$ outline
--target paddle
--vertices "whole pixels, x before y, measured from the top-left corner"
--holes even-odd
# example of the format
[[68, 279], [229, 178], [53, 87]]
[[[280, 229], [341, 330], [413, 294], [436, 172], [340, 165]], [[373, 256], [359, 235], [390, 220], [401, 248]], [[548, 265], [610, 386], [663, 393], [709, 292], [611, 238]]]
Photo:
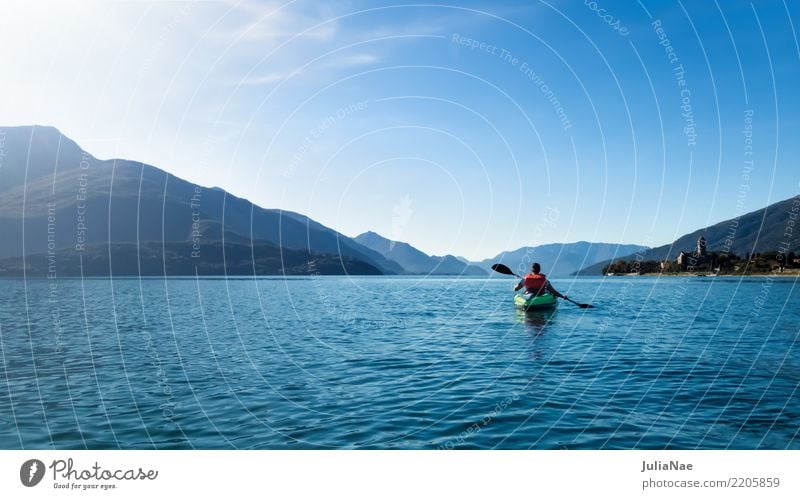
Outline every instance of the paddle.
[[512, 275], [522, 279], [522, 277], [515, 273], [508, 267], [502, 264], [495, 264], [490, 267], [494, 270], [499, 273], [507, 275]]
[[[522, 277], [515, 273], [508, 267], [502, 264], [495, 264], [490, 267], [496, 272], [507, 275], [512, 275], [522, 279]], [[575, 301], [565, 296], [561, 296], [566, 300], [584, 309], [587, 308], [596, 308], [590, 304], [583, 304]]]
[[595, 306], [590, 304], [585, 304], [577, 302], [565, 296], [564, 295], [564, 299], [575, 304], [581, 308], [585, 309], [586, 308], [595, 308]]

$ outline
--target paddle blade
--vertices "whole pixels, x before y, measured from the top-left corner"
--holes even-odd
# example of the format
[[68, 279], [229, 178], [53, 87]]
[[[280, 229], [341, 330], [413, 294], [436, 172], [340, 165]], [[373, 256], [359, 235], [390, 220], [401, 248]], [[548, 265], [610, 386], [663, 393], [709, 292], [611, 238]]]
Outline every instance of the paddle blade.
[[491, 267], [494, 271], [502, 274], [509, 275], [516, 275], [510, 268], [502, 264], [493, 264]]
[[565, 297], [566, 300], [576, 305], [580, 308], [584, 309], [589, 308], [595, 308], [594, 305], [588, 304], [583, 304], [575, 301], [567, 297]]

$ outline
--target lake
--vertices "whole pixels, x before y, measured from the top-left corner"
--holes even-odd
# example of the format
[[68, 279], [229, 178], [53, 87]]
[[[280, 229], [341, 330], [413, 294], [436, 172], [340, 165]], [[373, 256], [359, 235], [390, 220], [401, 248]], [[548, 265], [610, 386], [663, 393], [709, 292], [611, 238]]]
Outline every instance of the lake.
[[352, 449], [800, 449], [800, 294], [795, 278], [626, 277], [554, 279], [554, 285], [577, 301], [594, 303], [598, 308], [584, 310], [565, 302], [553, 313], [538, 315], [516, 312], [512, 303], [513, 278], [313, 277], [244, 279], [116, 279], [0, 280], [0, 448], [13, 449]]

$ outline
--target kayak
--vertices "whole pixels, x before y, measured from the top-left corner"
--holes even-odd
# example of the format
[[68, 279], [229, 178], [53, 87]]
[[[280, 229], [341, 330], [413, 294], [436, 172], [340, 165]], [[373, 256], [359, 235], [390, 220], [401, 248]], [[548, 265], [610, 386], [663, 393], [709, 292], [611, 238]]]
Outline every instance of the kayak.
[[516, 308], [526, 311], [542, 311], [555, 309], [557, 305], [557, 300], [555, 296], [548, 293], [536, 296], [528, 294], [516, 294], [514, 297], [514, 301]]

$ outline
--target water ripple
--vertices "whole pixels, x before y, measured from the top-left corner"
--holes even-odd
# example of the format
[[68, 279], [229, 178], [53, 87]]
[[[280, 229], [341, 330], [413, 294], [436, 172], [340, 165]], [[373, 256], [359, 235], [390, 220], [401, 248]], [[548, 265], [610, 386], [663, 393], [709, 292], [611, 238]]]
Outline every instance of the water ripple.
[[768, 302], [756, 309], [752, 296], [761, 290], [760, 280], [698, 280], [688, 283], [665, 279], [578, 279], [555, 284], [601, 306], [586, 311], [563, 303], [555, 313], [534, 315], [514, 312], [506, 281], [474, 279], [412, 279], [376, 277], [242, 280], [59, 280], [56, 301], [52, 301], [47, 281], [0, 280], [0, 448], [260, 449], [379, 448], [540, 449], [800, 448], [800, 356], [800, 309], [794, 285], [773, 285]]

